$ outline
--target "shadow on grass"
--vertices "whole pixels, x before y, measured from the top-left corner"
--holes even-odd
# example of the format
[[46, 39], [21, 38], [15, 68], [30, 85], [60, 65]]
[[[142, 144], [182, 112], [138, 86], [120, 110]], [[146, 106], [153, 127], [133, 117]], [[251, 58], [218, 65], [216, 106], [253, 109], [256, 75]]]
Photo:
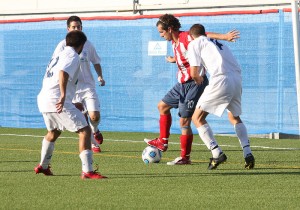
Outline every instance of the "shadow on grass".
[[196, 172], [188, 173], [175, 173], [153, 174], [136, 174], [138, 173], [132, 174], [106, 174], [109, 178], [113, 179], [117, 179], [138, 178], [146, 178], [144, 179], [153, 178], [163, 178], [170, 177], [168, 178], [185, 177], [210, 176], [249, 176], [253, 175], [257, 176], [274, 175], [300, 175], [300, 171], [291, 171], [289, 172], [285, 171], [273, 172], [275, 171], [269, 172], [260, 172], [262, 171], [257, 172], [254, 170], [250, 171], [230, 172], [223, 172], [226, 170], [221, 170], [215, 171], [217, 170], [213, 171], [204, 172], [194, 173]]
[[35, 173], [33, 169], [31, 170], [0, 170], [0, 173], [18, 173], [31, 172]]
[[[299, 169], [294, 169], [295, 171], [287, 171], [285, 170], [292, 170], [289, 168], [286, 169], [280, 168], [285, 171], [261, 171], [262, 170], [274, 170], [270, 168], [260, 168], [260, 170], [247, 170], [243, 171], [239, 169], [234, 170], [220, 169], [211, 171], [203, 172], [194, 172], [188, 173], [184, 172], [156, 173], [155, 174], [149, 173], [134, 173], [130, 174], [116, 173], [107, 173], [102, 175], [108, 176], [109, 179], [114, 179], [141, 178], [145, 179], [152, 178], [167, 178], [165, 177], [172, 178], [188, 177], [215, 176], [254, 176], [277, 175], [300, 175]], [[28, 172], [32, 173], [32, 176], [45, 176], [42, 174], [37, 174], [32, 170], [0, 170], [0, 173], [21, 173]], [[80, 177], [80, 174], [76, 173], [72, 174], [54, 174], [55, 175], [48, 177]]]
[[33, 160], [35, 161], [31, 160], [2, 160], [1, 159], [0, 164], [3, 163], [26, 163], [29, 162], [27, 163], [31, 162], [36, 163], [39, 161]]

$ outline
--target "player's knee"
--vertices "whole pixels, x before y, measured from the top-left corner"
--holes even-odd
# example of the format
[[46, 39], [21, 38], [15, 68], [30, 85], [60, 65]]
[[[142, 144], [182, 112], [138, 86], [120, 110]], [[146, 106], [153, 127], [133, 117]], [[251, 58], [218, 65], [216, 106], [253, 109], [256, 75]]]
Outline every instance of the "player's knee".
[[90, 120], [94, 122], [98, 122], [100, 119], [100, 113], [98, 112], [91, 112], [93, 113], [89, 113]]
[[77, 133], [80, 135], [81, 135], [89, 137], [91, 136], [91, 130], [90, 126], [86, 126], [86, 127], [79, 129]]
[[191, 119], [192, 118], [180, 118], [180, 126], [181, 128], [186, 127], [190, 127]]
[[239, 124], [237, 123], [242, 123], [242, 121], [239, 116], [234, 116], [230, 111], [228, 114], [228, 118], [231, 124], [234, 125]]
[[197, 115], [193, 115], [192, 117], [192, 121], [194, 124], [200, 121], [200, 117]]
[[169, 114], [170, 112], [171, 107], [162, 101], [160, 101], [157, 106], [158, 110], [159, 110], [160, 114]]
[[54, 129], [56, 130], [48, 131], [47, 136], [47, 140], [51, 142], [55, 142], [58, 137], [60, 136], [61, 132], [60, 130]]
[[207, 114], [206, 112], [202, 111], [198, 112], [195, 112], [192, 117], [192, 121], [195, 125], [200, 123], [203, 124], [204, 124]]

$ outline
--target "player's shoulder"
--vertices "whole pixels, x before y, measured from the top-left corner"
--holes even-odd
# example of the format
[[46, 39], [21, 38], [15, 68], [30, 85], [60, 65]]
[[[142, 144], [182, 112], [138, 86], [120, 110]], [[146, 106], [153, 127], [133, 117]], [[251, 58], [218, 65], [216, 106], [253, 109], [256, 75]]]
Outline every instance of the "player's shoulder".
[[79, 59], [79, 56], [77, 52], [75, 51], [73, 47], [67, 46], [66, 46], [62, 52], [61, 52], [59, 56], [60, 58], [60, 59], [64, 60], [68, 60]]
[[187, 48], [189, 44], [192, 40], [192, 38], [189, 33], [189, 31], [179, 31], [179, 42], [183, 44], [185, 44], [183, 45]]
[[209, 38], [205, 36], [200, 36], [198, 37], [194, 39], [193, 39], [191, 43], [193, 43], [194, 45], [194, 43], [209, 42]]
[[84, 46], [89, 47], [94, 47], [93, 43], [91, 41], [87, 40], [84, 45]]
[[206, 36], [202, 35], [197, 38], [198, 42], [210, 42], [210, 38]]
[[179, 31], [179, 38], [184, 39], [192, 39], [190, 35], [189, 31]]
[[[199, 48], [201, 49], [208, 45], [210, 45], [210, 42], [209, 38], [208, 38], [205, 36], [200, 36], [190, 42], [189, 47], [189, 49], [196, 48], [194, 49], [199, 49]], [[212, 42], [211, 44], [213, 44]]]
[[66, 40], [64, 39], [60, 41], [57, 46], [64, 47], [66, 46]]

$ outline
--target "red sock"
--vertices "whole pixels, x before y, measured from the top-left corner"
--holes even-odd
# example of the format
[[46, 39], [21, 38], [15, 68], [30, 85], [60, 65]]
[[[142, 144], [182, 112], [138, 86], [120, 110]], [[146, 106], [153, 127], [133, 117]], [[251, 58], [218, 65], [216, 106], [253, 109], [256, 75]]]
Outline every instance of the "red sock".
[[159, 137], [162, 141], [164, 143], [168, 143], [168, 139], [170, 135], [170, 128], [172, 123], [172, 119], [171, 114], [166, 114], [168, 115], [160, 115], [159, 126], [160, 124], [160, 137]]
[[192, 146], [193, 139], [193, 135], [181, 135], [180, 138], [181, 153], [181, 157], [189, 160], [190, 159], [190, 155]]

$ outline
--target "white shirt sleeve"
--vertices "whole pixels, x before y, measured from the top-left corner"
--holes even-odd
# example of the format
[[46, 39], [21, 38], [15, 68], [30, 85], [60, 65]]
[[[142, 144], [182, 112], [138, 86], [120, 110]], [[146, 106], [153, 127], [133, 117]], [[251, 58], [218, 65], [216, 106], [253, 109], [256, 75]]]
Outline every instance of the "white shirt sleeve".
[[74, 76], [77, 72], [80, 64], [79, 63], [79, 58], [78, 54], [77, 54], [70, 50], [71, 51], [64, 51], [67, 53], [60, 54], [58, 65], [58, 69], [61, 70], [65, 71], [69, 76], [69, 80], [72, 81], [74, 77]]
[[52, 58], [57, 57], [59, 53], [63, 51], [66, 46], [66, 40], [65, 39], [63, 40], [58, 44], [53, 53]]
[[90, 62], [93, 64], [100, 64], [101, 59], [100, 58], [98, 54], [97, 53], [95, 48], [91, 42], [87, 43], [89, 44], [89, 49], [88, 47], [90, 58]]
[[193, 40], [193, 41], [189, 43], [188, 48], [188, 59], [191, 67], [192, 66], [201, 66], [201, 51], [199, 41], [200, 40], [197, 39]]

